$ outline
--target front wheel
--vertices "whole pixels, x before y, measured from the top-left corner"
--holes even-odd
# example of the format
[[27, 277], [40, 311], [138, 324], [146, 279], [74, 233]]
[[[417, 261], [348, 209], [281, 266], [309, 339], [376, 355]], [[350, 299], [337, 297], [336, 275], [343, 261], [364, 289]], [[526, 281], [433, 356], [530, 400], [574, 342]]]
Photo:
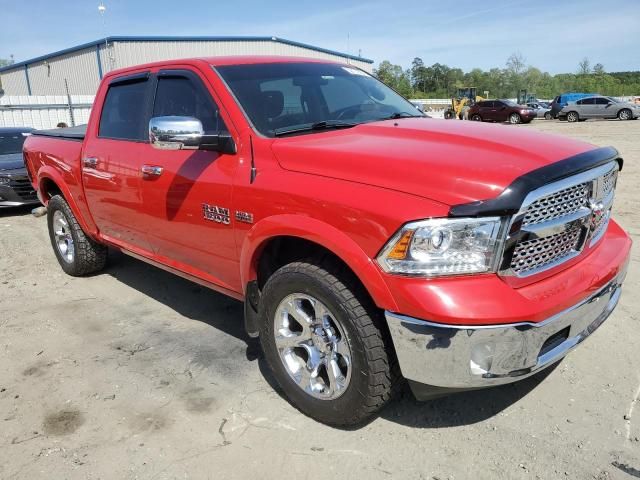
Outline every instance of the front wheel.
[[618, 119], [621, 120], [628, 120], [632, 119], [632, 112], [628, 109], [622, 109], [618, 114]]
[[266, 359], [278, 383], [292, 404], [305, 414], [328, 425], [347, 426], [362, 423], [375, 414], [390, 400], [400, 379], [394, 352], [381, 313], [372, 303], [353, 275], [336, 265], [319, 262], [295, 262], [279, 269], [267, 280], [261, 299], [261, 318], [260, 339]]
[[517, 124], [521, 123], [521, 116], [517, 113], [512, 113], [509, 117], [509, 123], [513, 124]]
[[82, 230], [65, 199], [59, 195], [55, 195], [49, 201], [47, 207], [47, 217], [50, 240], [59, 264], [66, 273], [73, 276], [82, 276], [102, 270], [106, 264], [107, 258], [107, 248], [103, 245], [97, 243], [88, 237]]

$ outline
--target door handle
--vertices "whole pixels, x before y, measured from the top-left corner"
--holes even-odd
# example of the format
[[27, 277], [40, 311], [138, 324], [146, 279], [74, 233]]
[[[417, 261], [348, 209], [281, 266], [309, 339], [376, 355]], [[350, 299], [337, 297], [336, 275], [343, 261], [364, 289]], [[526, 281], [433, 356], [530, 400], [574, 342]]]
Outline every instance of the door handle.
[[96, 169], [98, 165], [98, 158], [96, 157], [85, 157], [83, 160], [83, 166], [86, 168]]
[[144, 165], [141, 167], [141, 171], [143, 175], [143, 177], [156, 177], [160, 176], [163, 172], [163, 167], [151, 165]]

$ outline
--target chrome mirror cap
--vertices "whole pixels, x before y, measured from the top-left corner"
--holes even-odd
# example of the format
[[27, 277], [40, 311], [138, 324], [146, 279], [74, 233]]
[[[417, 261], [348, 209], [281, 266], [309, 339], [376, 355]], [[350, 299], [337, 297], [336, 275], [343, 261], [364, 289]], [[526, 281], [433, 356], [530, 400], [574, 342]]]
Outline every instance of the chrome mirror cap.
[[180, 116], [164, 116], [160, 117], [152, 117], [149, 123], [149, 141], [154, 148], [165, 150], [198, 149], [204, 135], [204, 131], [201, 121], [194, 117]]

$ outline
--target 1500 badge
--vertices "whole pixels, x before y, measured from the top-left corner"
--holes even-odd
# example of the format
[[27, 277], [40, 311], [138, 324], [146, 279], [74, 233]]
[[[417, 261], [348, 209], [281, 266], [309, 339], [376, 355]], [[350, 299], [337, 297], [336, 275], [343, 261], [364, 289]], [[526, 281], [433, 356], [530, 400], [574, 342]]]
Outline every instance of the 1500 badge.
[[205, 219], [226, 225], [230, 224], [230, 213], [229, 209], [204, 203], [203, 202], [202, 207], [203, 215]]

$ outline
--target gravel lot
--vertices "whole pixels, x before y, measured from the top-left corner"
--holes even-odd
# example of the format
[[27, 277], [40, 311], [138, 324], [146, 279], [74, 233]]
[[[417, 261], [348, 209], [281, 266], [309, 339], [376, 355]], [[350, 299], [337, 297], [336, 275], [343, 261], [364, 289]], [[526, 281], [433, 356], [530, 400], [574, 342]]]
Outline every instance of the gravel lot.
[[639, 288], [640, 182], [640, 122], [598, 121], [575, 124], [536, 120], [532, 125], [495, 128], [531, 128], [617, 147], [625, 159], [614, 214], [635, 239], [633, 259], [620, 305], [604, 327], [544, 379], [535, 378], [513, 385], [418, 404], [408, 393], [367, 426], [351, 431], [328, 428], [301, 415], [276, 393], [256, 342], [243, 334], [241, 304], [128, 257], [112, 252], [110, 267], [102, 274], [78, 280], [65, 275], [57, 264], [48, 240], [45, 218], [33, 218], [27, 209], [0, 212], [0, 479], [58, 479], [281, 478], [316, 478], [509, 479], [640, 479], [640, 349]]

